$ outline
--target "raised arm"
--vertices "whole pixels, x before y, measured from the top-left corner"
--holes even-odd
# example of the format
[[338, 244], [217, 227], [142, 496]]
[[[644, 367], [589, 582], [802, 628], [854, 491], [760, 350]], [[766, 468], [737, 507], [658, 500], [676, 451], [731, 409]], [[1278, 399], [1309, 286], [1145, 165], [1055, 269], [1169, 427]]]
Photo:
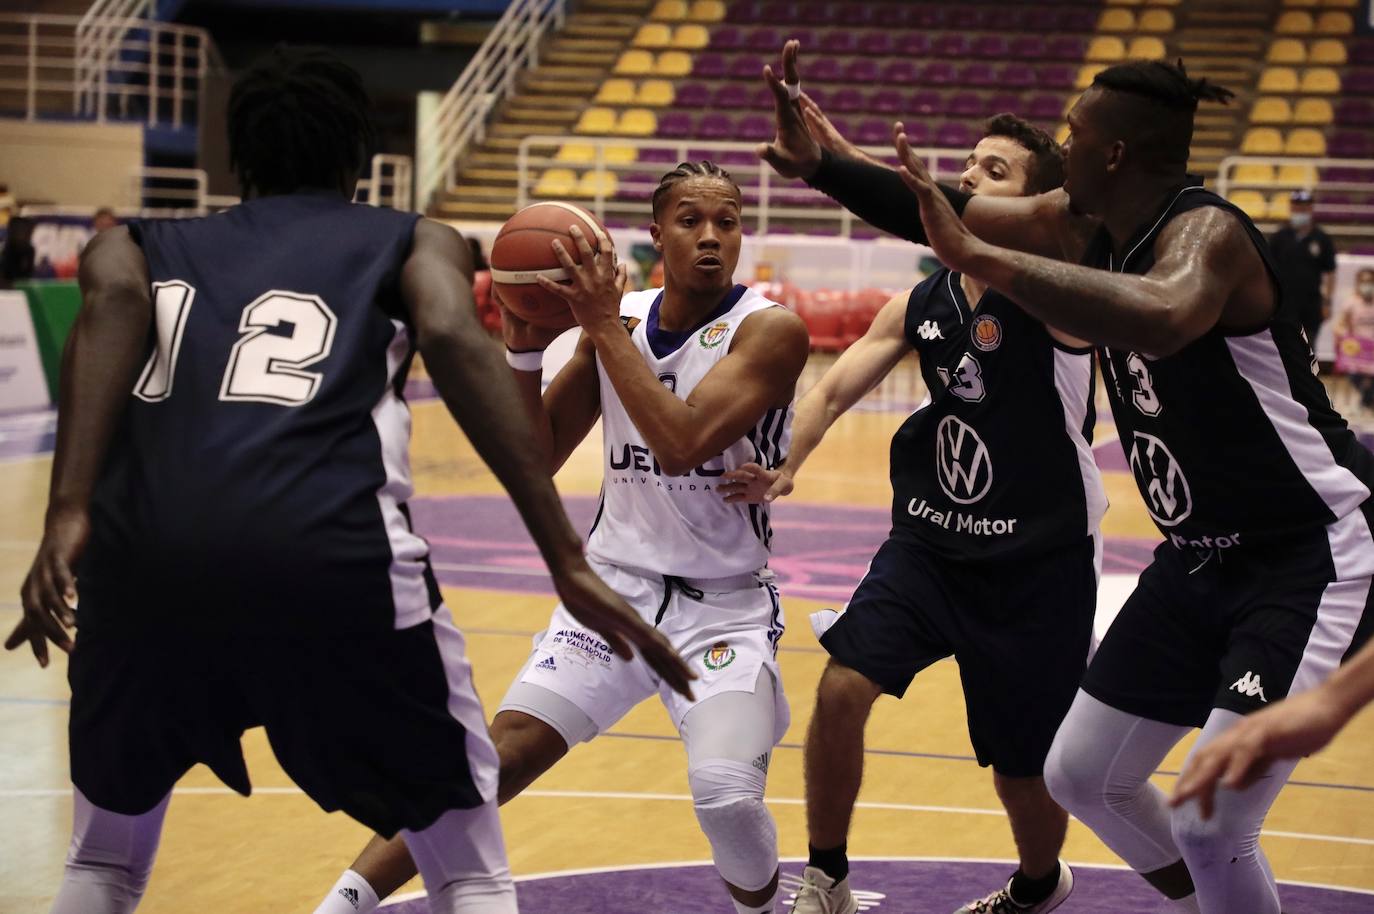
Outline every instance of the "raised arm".
[[416, 227], [412, 251], [401, 272], [401, 292], [416, 328], [417, 343], [440, 396], [481, 457], [507, 490], [551, 571], [558, 594], [575, 617], [599, 631], [621, 656], [633, 656], [632, 643], [674, 689], [689, 695], [691, 673], [665, 640], [647, 625], [589, 569], [583, 556], [581, 540], [571, 527], [546, 466], [544, 455], [530, 446], [532, 427], [509, 369], [477, 320], [470, 281], [470, 251], [457, 231], [423, 219]]
[[47, 638], [67, 652], [72, 644], [63, 626], [73, 626], [78, 584], [72, 571], [89, 535], [89, 503], [110, 442], [146, 358], [152, 313], [150, 283], [146, 260], [125, 226], [95, 235], [83, 253], [78, 275], [83, 303], [63, 351], [57, 436], [43, 540], [20, 593], [24, 616], [4, 644], [11, 650], [28, 640], [41, 667], [48, 664]]

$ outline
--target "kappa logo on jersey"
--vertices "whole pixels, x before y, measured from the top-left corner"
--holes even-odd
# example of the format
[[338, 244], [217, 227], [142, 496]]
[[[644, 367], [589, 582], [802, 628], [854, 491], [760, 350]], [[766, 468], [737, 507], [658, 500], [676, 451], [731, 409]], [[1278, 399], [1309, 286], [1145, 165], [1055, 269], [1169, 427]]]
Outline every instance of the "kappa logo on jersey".
[[993, 471], [987, 446], [972, 427], [953, 415], [941, 419], [936, 431], [937, 459], [937, 475], [942, 489], [953, 500], [961, 504], [974, 504], [986, 495], [993, 482]]
[[719, 321], [702, 331], [699, 337], [699, 342], [702, 348], [713, 349], [719, 346], [725, 339], [730, 329], [730, 323], [726, 321]]
[[983, 314], [977, 316], [971, 326], [970, 334], [974, 345], [979, 349], [985, 352], [990, 352], [998, 348], [1002, 342], [1003, 332], [1000, 323], [994, 316]]
[[1258, 697], [1261, 702], [1267, 703], [1267, 699], [1263, 690], [1260, 676], [1249, 671], [1229, 688], [1247, 697], [1253, 698]]
[[944, 340], [942, 332], [937, 322], [933, 320], [925, 320], [917, 330], [917, 334], [921, 339], [929, 341], [932, 340]]
[[677, 386], [677, 373], [669, 372], [658, 376], [659, 381], [669, 390], [675, 393]]
[[736, 658], [736, 651], [723, 641], [715, 644], [706, 651], [703, 657], [703, 662], [707, 669], [713, 671], [718, 671], [732, 664]]
[[1191, 515], [1192, 505], [1189, 485], [1176, 460], [1163, 441], [1152, 435], [1136, 431], [1129, 458], [1131, 468], [1150, 514], [1160, 524], [1167, 527], [1175, 526]]
[[360, 898], [360, 894], [356, 888], [349, 887], [339, 889], [339, 892], [350, 904], [353, 908], [358, 909]]

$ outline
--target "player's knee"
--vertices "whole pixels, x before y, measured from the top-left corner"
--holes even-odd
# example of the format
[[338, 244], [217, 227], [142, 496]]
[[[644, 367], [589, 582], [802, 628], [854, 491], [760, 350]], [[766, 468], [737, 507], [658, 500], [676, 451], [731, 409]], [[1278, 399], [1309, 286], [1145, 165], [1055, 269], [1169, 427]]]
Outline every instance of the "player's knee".
[[1209, 819], [1202, 819], [1198, 803], [1188, 803], [1174, 810], [1170, 818], [1171, 832], [1175, 843], [1186, 860], [1196, 863], [1204, 863], [1219, 858], [1229, 860], [1244, 855], [1258, 845], [1259, 825], [1247, 817], [1238, 816], [1221, 807], [1217, 808]]
[[720, 759], [712, 759], [689, 767], [689, 777], [697, 818], [712, 847], [714, 860], [721, 876], [730, 884], [747, 891], [757, 891], [768, 887], [778, 868], [776, 824], [762, 801], [766, 777], [762, 769], [749, 763]]
[[1075, 812], [1107, 805], [1108, 800], [1102, 789], [1102, 776], [1092, 763], [1090, 756], [1074, 751], [1062, 727], [1052, 745], [1046, 758], [1043, 775], [1044, 785], [1055, 802], [1068, 811]]
[[832, 659], [825, 668], [818, 689], [816, 711], [818, 715], [849, 720], [866, 718], [873, 704], [881, 694], [881, 687], [861, 673]]

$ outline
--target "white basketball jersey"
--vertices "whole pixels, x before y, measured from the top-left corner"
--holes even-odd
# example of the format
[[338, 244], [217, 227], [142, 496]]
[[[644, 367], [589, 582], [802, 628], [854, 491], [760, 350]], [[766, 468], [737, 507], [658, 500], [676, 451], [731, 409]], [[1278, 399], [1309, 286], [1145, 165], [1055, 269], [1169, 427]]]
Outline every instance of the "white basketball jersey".
[[[781, 464], [790, 443], [792, 406], [769, 409], [746, 435], [684, 476], [664, 475], [642, 435], [630, 419], [598, 357], [598, 368], [606, 466], [600, 507], [588, 543], [588, 554], [603, 562], [687, 578], [719, 578], [754, 572], [767, 564], [772, 533], [767, 506], [726, 503], [718, 489], [725, 472], [752, 461], [771, 468]], [[728, 354], [737, 329], [748, 315], [778, 305], [755, 292], [738, 286], [722, 304], [724, 310], [688, 336], [677, 348], [658, 356], [650, 342], [649, 327], [656, 322], [661, 290], [648, 290], [625, 295], [620, 309], [634, 344], [660, 381], [684, 401], [712, 368]]]

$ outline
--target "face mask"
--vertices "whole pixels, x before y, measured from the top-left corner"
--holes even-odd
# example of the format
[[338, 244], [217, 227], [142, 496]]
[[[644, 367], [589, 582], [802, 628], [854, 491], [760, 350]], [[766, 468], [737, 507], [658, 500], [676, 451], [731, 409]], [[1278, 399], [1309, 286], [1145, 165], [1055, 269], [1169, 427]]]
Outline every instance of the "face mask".
[[1290, 222], [1293, 227], [1297, 229], [1304, 229], [1310, 226], [1312, 221], [1312, 214], [1304, 213], [1294, 213], [1290, 215]]
[[1374, 300], [1374, 281], [1367, 283], [1360, 283], [1357, 287], [1358, 294], [1366, 300]]

